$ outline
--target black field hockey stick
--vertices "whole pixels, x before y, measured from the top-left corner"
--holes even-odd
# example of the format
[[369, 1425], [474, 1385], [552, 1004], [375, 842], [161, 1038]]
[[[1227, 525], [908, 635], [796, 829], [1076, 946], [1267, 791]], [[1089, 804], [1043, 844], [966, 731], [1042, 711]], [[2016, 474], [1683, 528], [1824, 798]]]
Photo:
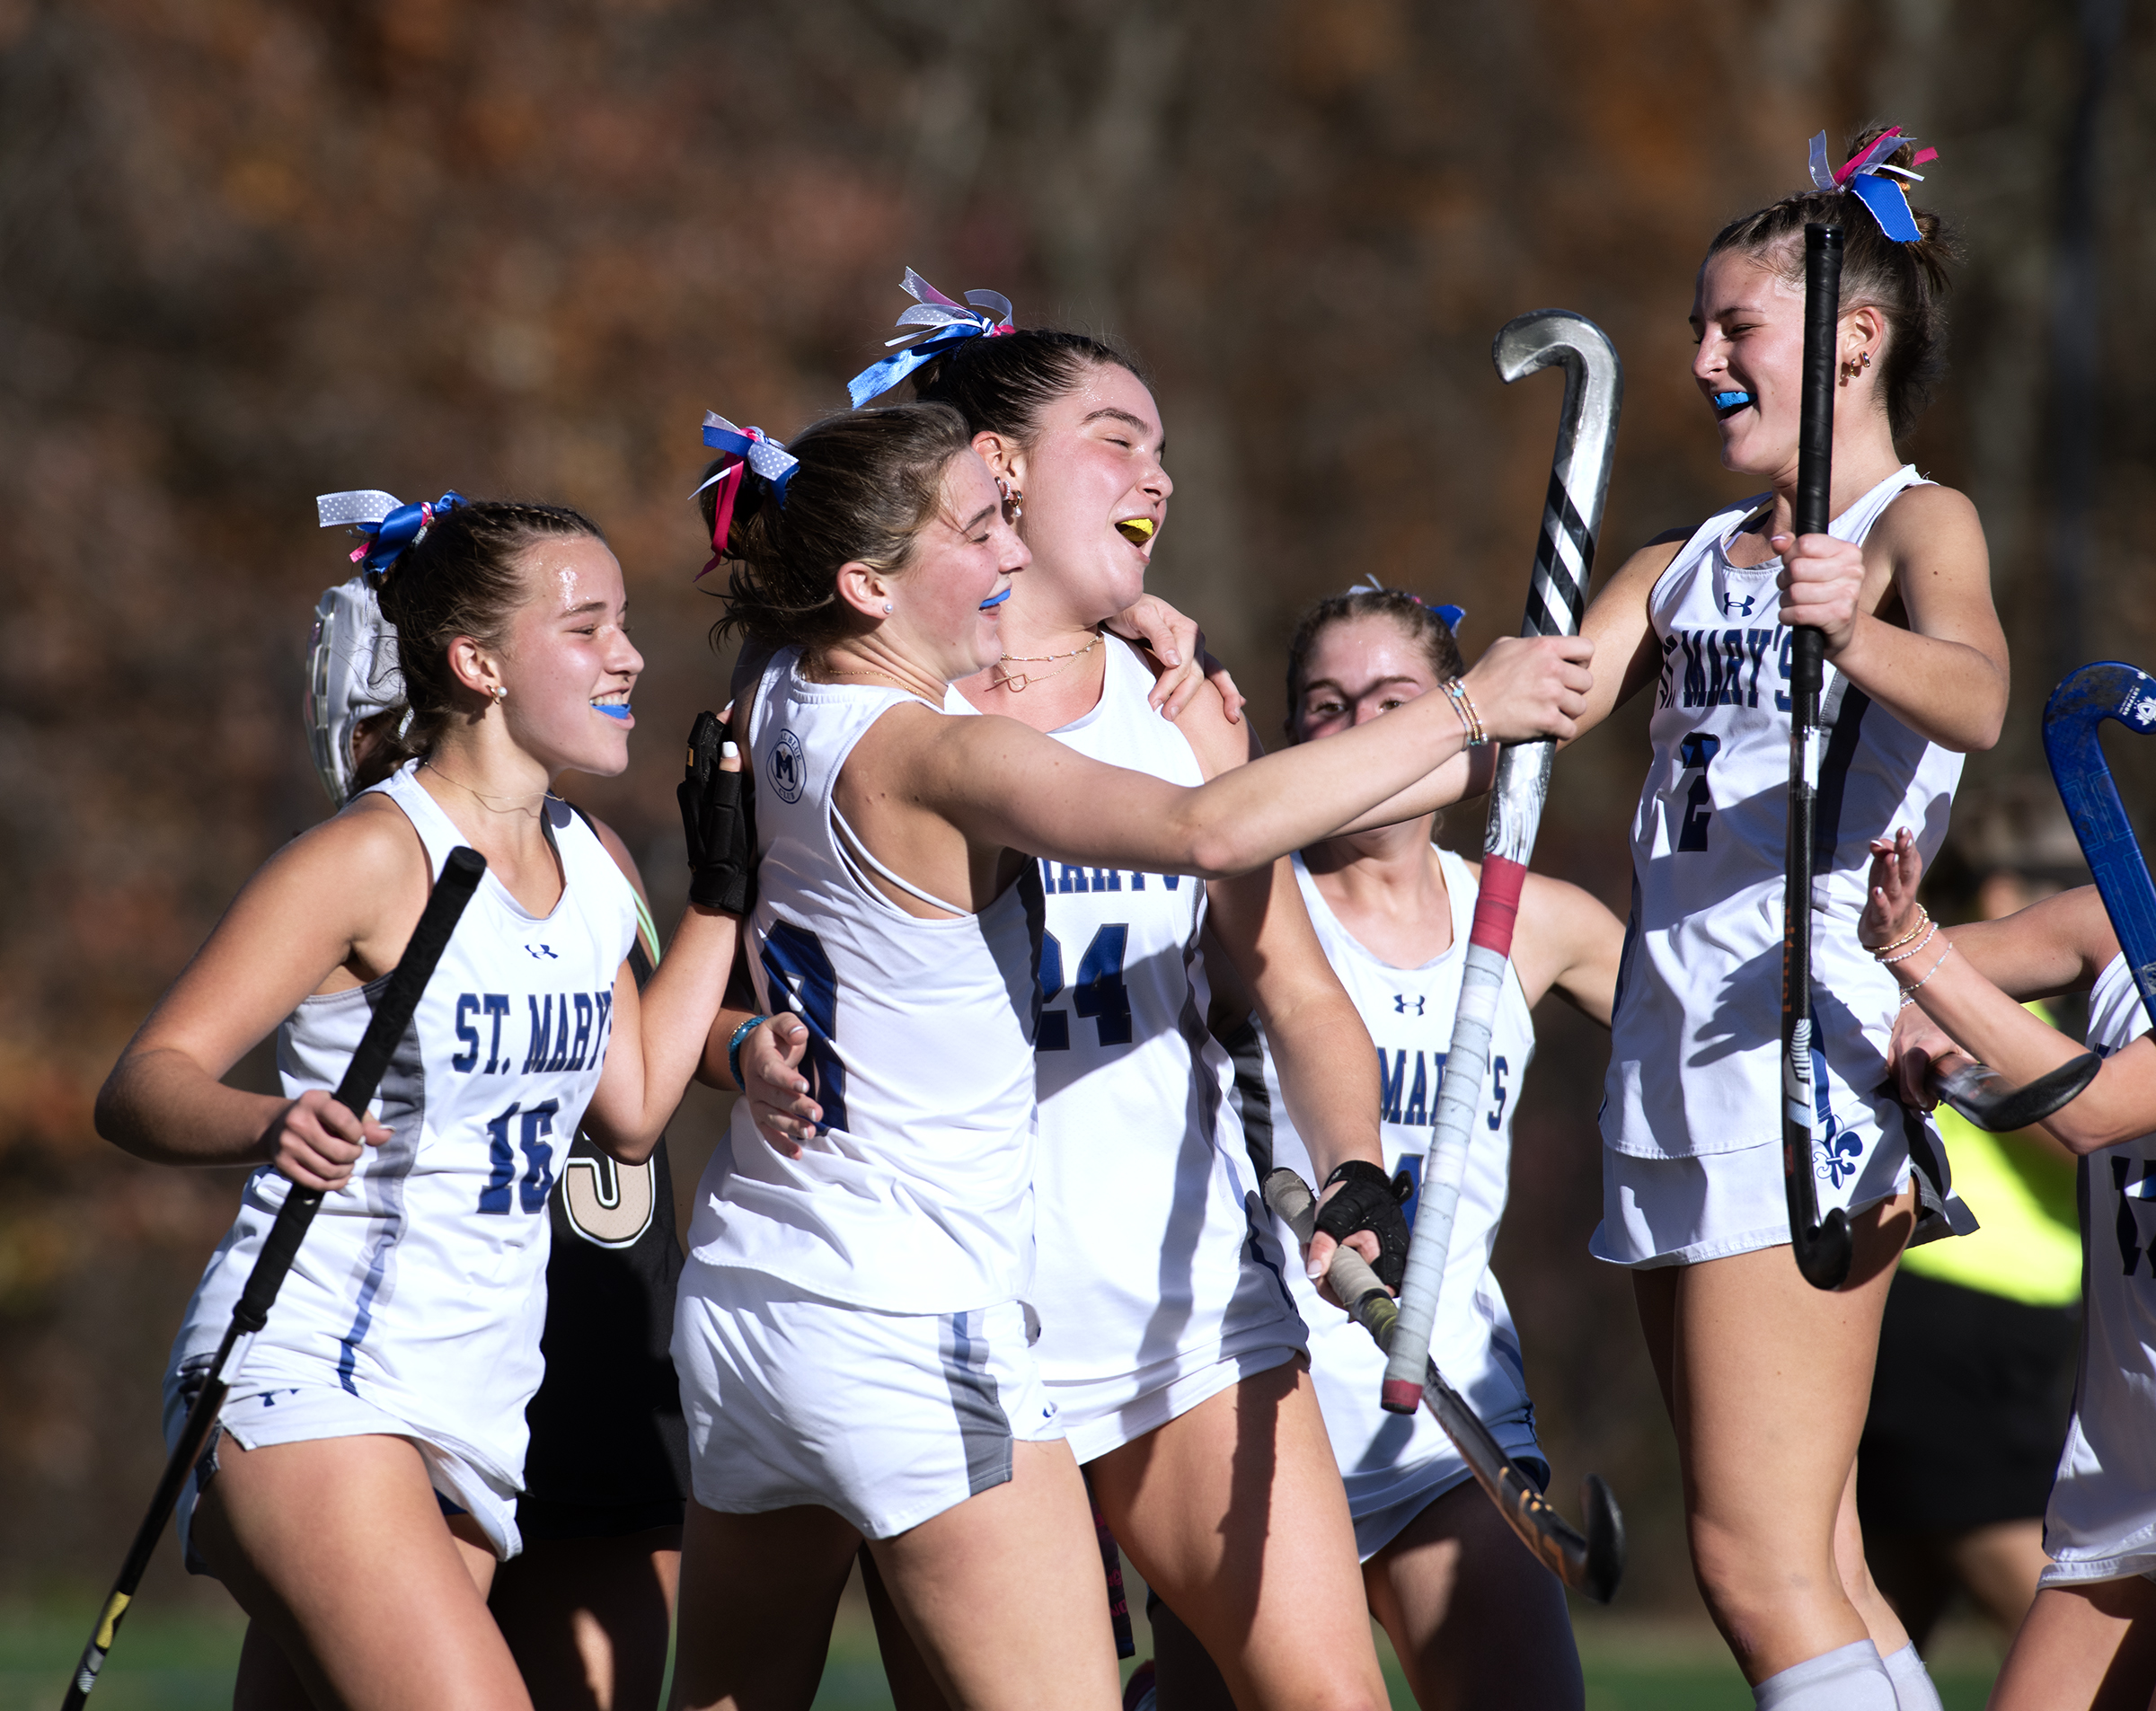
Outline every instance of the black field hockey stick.
[[2101, 1065], [2095, 1053], [2086, 1053], [2018, 1088], [1983, 1063], [1966, 1063], [1944, 1074], [1934, 1072], [1928, 1080], [1931, 1090], [1940, 1100], [1977, 1128], [1995, 1133], [2009, 1133], [2031, 1127], [2062, 1108], [2088, 1087]]
[[[237, 1378], [252, 1341], [263, 1327], [324, 1194], [293, 1184], [289, 1187], [193, 1404], [63, 1702], [63, 1711], [77, 1711], [85, 1704], [184, 1486], [203, 1451], [233, 1380]], [[393, 971], [333, 1098], [348, 1112], [363, 1116], [487, 863], [476, 851], [460, 846], [450, 852], [404, 951]]]
[[[1484, 856], [1450, 1048], [1445, 1059], [1400, 1301], [1401, 1330], [1392, 1344], [1382, 1395], [1384, 1408], [1411, 1415], [1424, 1398], [1424, 1370], [1490, 1055], [1492, 1028], [1507, 966], [1518, 902], [1549, 787], [1555, 745], [1547, 741], [1506, 745], [1498, 763], [1486, 831]], [[1580, 626], [1610, 473], [1622, 393], [1622, 369], [1613, 343], [1596, 325], [1570, 311], [1546, 310], [1518, 316], [1502, 327], [1493, 345], [1493, 361], [1507, 384], [1553, 364], [1562, 367], [1566, 380], [1559, 431], [1522, 633], [1528, 637], [1576, 635]]]
[[[1581, 1494], [1587, 1530], [1584, 1537], [1547, 1502], [1529, 1473], [1505, 1451], [1467, 1401], [1450, 1387], [1426, 1353], [1418, 1397], [1459, 1451], [1475, 1479], [1528, 1550], [1571, 1588], [1601, 1603], [1609, 1603], [1622, 1575], [1625, 1554], [1624, 1521], [1613, 1495], [1599, 1476], [1587, 1475]], [[1396, 1350], [1401, 1309], [1358, 1253], [1344, 1245], [1336, 1248], [1327, 1275], [1334, 1292], [1383, 1350]], [[1267, 1202], [1305, 1246], [1315, 1230], [1315, 1202], [1308, 1185], [1291, 1169], [1270, 1171], [1263, 1185]]]
[[[1824, 635], [1817, 627], [1799, 625], [1792, 630], [1791, 736], [1788, 794], [1780, 1033], [1783, 1162], [1788, 1213], [1794, 1258], [1804, 1279], [1819, 1290], [1837, 1289], [1848, 1275], [1853, 1249], [1846, 1213], [1837, 1207], [1820, 1218], [1816, 1179], [1811, 952], [1816, 786], [1822, 740], [1820, 723]], [[1798, 478], [1791, 533], [1798, 537], [1827, 534], [1829, 527], [1842, 234], [1839, 225], [1811, 224], [1806, 232], [1806, 296]]]

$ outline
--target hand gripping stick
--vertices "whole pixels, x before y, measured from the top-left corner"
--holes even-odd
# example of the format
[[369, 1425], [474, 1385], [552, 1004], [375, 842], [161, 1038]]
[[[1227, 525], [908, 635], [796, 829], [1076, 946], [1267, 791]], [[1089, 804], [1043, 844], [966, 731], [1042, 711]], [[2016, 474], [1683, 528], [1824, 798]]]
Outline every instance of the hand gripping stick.
[[[1548, 1503], [1525, 1470], [1506, 1453], [1484, 1424], [1427, 1357], [1419, 1397], [1456, 1446], [1476, 1480], [1526, 1548], [1568, 1586], [1604, 1604], [1611, 1601], [1622, 1574], [1625, 1552], [1623, 1520], [1613, 1495], [1599, 1476], [1590, 1475], [1582, 1482], [1582, 1501], [1588, 1532], [1583, 1537]], [[1336, 1249], [1327, 1275], [1334, 1292], [1382, 1348], [1395, 1349], [1401, 1314], [1359, 1253], [1343, 1245]], [[1292, 1169], [1280, 1169], [1269, 1173], [1263, 1186], [1268, 1203], [1306, 1246], [1314, 1230], [1315, 1204], [1310, 1189]]]
[[[1804, 1279], [1821, 1291], [1839, 1288], [1851, 1266], [1852, 1246], [1846, 1213], [1836, 1207], [1822, 1221], [1818, 1211], [1814, 1138], [1815, 1100], [1810, 990], [1812, 894], [1815, 861], [1816, 796], [1823, 734], [1820, 724], [1824, 634], [1815, 626], [1798, 626], [1792, 631], [1791, 737], [1787, 817], [1780, 1040], [1783, 1159], [1786, 1203], [1794, 1257]], [[1798, 479], [1791, 533], [1798, 536], [1826, 534], [1829, 525], [1842, 233], [1838, 225], [1807, 225], [1805, 316]]]
[[[324, 1194], [291, 1185], [201, 1386], [63, 1701], [63, 1711], [78, 1711], [85, 1704], [180, 1495], [204, 1448], [232, 1382], [238, 1378], [252, 1339], [261, 1329]], [[462, 914], [486, 868], [485, 859], [470, 848], [451, 851], [400, 961], [393, 971], [333, 1098], [350, 1113], [364, 1114]]]

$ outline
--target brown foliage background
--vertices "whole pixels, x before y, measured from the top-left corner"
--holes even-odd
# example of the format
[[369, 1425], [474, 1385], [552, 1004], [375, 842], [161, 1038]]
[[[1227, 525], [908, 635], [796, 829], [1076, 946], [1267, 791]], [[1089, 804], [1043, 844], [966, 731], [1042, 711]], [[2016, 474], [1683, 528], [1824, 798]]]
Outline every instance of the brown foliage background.
[[[311, 495], [348, 487], [546, 497], [602, 518], [628, 570], [649, 664], [638, 763], [624, 780], [580, 787], [678, 897], [670, 734], [721, 692], [690, 507], [704, 406], [783, 434], [844, 401], [842, 381], [879, 352], [909, 261], [949, 291], [995, 285], [1030, 322], [1072, 322], [1127, 338], [1155, 375], [1179, 488], [1155, 587], [1199, 616], [1277, 730], [1282, 644], [1299, 606], [1366, 573], [1467, 605], [1471, 650], [1516, 622], [1546, 476], [1557, 383], [1500, 386], [1486, 355], [1499, 323], [1549, 303], [1587, 313], [1616, 339], [1630, 380], [1604, 560], [1736, 495], [1687, 371], [1691, 276], [1718, 224], [1802, 183], [1806, 137], [1885, 116], [1943, 149], [1926, 194], [1965, 234], [1954, 378], [1908, 449], [1983, 508], [2019, 673], [2009, 738], [1969, 769], [1974, 789], [2037, 767], [2035, 715], [2061, 661], [2156, 652], [2132, 519], [2150, 500], [2151, 353], [2130, 335], [2156, 246], [2145, 213], [2155, 49], [2145, 7], [2125, 22], [2096, 137], [2099, 308], [2064, 312], [2099, 352], [2093, 401], [2054, 396], [2055, 234], [2082, 67], [2072, 8], [1985, 0], [795, 0], [764, 8], [667, 0], [75, 0], [0, 4], [0, 1593], [103, 1579], [155, 1479], [156, 1379], [181, 1305], [236, 1196], [237, 1177], [140, 1166], [92, 1134], [89, 1101], [119, 1047], [251, 869], [323, 809], [295, 713], [312, 598], [344, 570], [339, 542], [312, 528]], [[1689, 1600], [1668, 1437], [1620, 1277], [1584, 1257], [1596, 1215], [1600, 1036], [1554, 1016], [1529, 1089], [1500, 1268], [1518, 1311], [1561, 1489], [1589, 1467], [1611, 1477], [1632, 1516], [1638, 1603]], [[1539, 860], [1624, 906], [1624, 828], [1645, 759], [1639, 718], [1623, 717], [1564, 758]], [[2087, 593], [2064, 599], [2046, 558], [2062, 411], [2092, 426], [2096, 502]], [[713, 1135], [708, 1099], [676, 1125], [684, 1193]]]

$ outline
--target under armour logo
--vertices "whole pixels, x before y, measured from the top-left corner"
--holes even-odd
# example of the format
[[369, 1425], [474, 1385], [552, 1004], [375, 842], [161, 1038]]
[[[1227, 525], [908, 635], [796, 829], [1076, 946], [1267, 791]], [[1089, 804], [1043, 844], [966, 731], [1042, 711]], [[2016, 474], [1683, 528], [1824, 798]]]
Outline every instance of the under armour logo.
[[559, 960], [558, 956], [549, 945], [542, 944], [535, 947], [527, 942], [523, 948], [536, 959], [540, 958]]
[[1426, 998], [1421, 995], [1396, 994], [1392, 995], [1396, 1012], [1404, 1015], [1421, 1016], [1425, 1010]]
[[1725, 593], [1719, 597], [1725, 617], [1747, 617], [1753, 614], [1756, 600], [1756, 595], [1745, 595], [1740, 597], [1731, 594]]

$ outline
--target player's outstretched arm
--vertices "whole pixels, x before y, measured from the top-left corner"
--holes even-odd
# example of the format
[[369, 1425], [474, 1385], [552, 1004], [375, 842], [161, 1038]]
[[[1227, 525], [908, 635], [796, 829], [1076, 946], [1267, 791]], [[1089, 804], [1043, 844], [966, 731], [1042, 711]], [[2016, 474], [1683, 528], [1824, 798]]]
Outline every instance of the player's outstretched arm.
[[[1870, 895], [1859, 925], [1859, 939], [1869, 948], [1911, 947], [1890, 965], [1901, 987], [1948, 1036], [2014, 1084], [2022, 1086], [2083, 1055], [2084, 1048], [2028, 1011], [1961, 949], [1960, 936], [1931, 930], [1919, 912], [1915, 894], [1922, 865], [1911, 833], [1904, 828], [1892, 839], [1874, 840]], [[2145, 1036], [2105, 1061], [2094, 1082], [2041, 1125], [2071, 1151], [2086, 1154], [2156, 1129], [2156, 1042]], [[2031, 924], [2026, 922], [2013, 932], [1975, 934], [1983, 963], [1999, 969], [2027, 991], [2021, 976], [2054, 975], [2066, 962], [2056, 951], [2030, 951]], [[2064, 905], [2049, 913], [2054, 924], [2083, 935], [2081, 944], [2065, 943], [2065, 956], [2086, 966], [2101, 947], [2081, 906]]]
[[[896, 709], [872, 729], [858, 752], [897, 792], [909, 792], [982, 844], [1000, 844], [1055, 860], [1219, 878], [1250, 870], [1339, 828], [1463, 752], [1466, 734], [1448, 698], [1430, 695], [1330, 740], [1322, 753], [1309, 745], [1274, 754], [1188, 789], [1091, 760], [1016, 722], [993, 716], [959, 721], [930, 742], [911, 742], [882, 729], [893, 720], [936, 718], [924, 710]], [[1469, 680], [1485, 729], [1499, 742], [1568, 735], [1591, 683], [1591, 646], [1577, 637], [1498, 643]]]

